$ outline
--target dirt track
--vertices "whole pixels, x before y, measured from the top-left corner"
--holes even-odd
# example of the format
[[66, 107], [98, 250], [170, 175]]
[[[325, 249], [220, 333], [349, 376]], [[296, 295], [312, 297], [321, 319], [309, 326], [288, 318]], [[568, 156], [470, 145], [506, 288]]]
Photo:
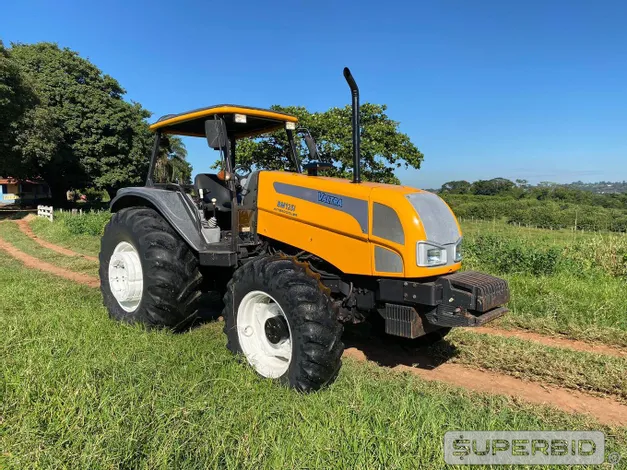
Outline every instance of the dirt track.
[[[351, 347], [345, 350], [344, 355], [362, 361], [371, 361], [390, 368], [395, 371], [415, 374], [425, 380], [442, 382], [462, 388], [484, 393], [503, 395], [524, 400], [530, 403], [550, 405], [569, 413], [577, 413], [591, 415], [602, 424], [613, 425], [625, 425], [627, 421], [627, 406], [613, 399], [589, 395], [576, 391], [523, 380], [503, 374], [474, 369], [462, 365], [445, 363], [433, 364], [432, 358], [420, 358], [410, 354], [395, 354], [375, 342], [366, 348]], [[409, 365], [412, 361], [423, 359], [422, 365]]]
[[26, 267], [50, 273], [63, 278], [82, 284], [97, 288], [101, 284], [98, 278], [84, 274], [77, 273], [51, 264], [29, 255], [18, 249], [11, 244], [5, 241], [0, 238], [0, 248], [23, 263]]
[[489, 327], [477, 327], [470, 330], [475, 333], [486, 334], [497, 336], [516, 338], [548, 346], [574, 350], [577, 351], [608, 355], [618, 357], [627, 357], [627, 349], [596, 343], [596, 344], [559, 337], [552, 337], [522, 330], [506, 330]]
[[22, 232], [40, 245], [51, 250], [64, 255], [69, 256], [76, 257], [80, 257], [84, 258], [88, 260], [97, 262], [99, 260], [95, 257], [81, 254], [60, 246], [54, 244], [40, 238], [33, 232], [28, 222], [28, 219], [21, 219], [15, 221]]
[[[395, 343], [386, 344], [379, 339], [369, 338], [365, 340], [349, 341], [344, 356], [363, 361], [371, 361], [396, 371], [415, 374], [426, 380], [443, 382], [478, 392], [503, 395], [522, 399], [531, 403], [552, 405], [566, 412], [589, 414], [601, 423], [611, 425], [627, 423], [627, 406], [610, 398], [598, 397], [575, 391], [533, 382], [529, 382], [503, 374], [479, 370], [421, 355], [420, 350], [407, 350]], [[546, 345], [577, 350], [623, 357], [627, 352], [610, 346], [590, 344], [563, 338], [553, 338], [525, 331], [512, 331], [489, 328], [476, 328], [476, 333], [514, 337]], [[27, 254], [0, 238], [0, 248], [29, 268], [47, 272], [92, 287], [99, 287], [99, 279], [58, 267]], [[84, 256], [36, 237], [30, 228], [27, 221], [18, 221], [21, 231], [41, 245], [56, 252], [69, 256], [81, 256], [88, 259], [97, 260], [96, 258]]]

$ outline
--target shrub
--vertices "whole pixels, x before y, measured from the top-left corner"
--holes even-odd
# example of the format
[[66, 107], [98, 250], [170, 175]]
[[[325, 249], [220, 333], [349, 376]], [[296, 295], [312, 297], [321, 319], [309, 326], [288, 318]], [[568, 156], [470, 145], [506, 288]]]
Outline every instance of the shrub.
[[608, 208], [596, 205], [587, 205], [551, 200], [524, 199], [516, 199], [512, 197], [502, 197], [441, 194], [458, 217], [464, 219], [477, 219], [481, 220], [506, 219], [510, 224], [531, 226], [549, 229], [575, 228], [587, 231], [604, 231], [627, 232], [627, 208]]

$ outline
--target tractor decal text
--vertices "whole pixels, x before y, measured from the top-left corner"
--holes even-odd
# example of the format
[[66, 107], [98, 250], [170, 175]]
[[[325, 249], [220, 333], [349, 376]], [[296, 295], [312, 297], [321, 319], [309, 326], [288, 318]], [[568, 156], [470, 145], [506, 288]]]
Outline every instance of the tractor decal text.
[[[320, 205], [346, 214], [352, 217], [358, 223], [362, 233], [368, 233], [369, 217], [367, 200], [344, 195], [337, 195], [311, 188], [280, 182], [273, 182], [273, 186], [277, 194], [287, 196], [311, 203]], [[279, 207], [273, 207], [274, 211], [282, 212], [286, 210]]]
[[282, 213], [288, 215], [292, 216], [297, 217], [296, 208], [295, 204], [288, 203], [284, 201], [278, 200], [275, 209], [274, 207], [274, 211]]
[[318, 192], [318, 202], [320, 202], [338, 207], [342, 207], [343, 203], [342, 198], [319, 191]]
[[292, 212], [296, 211], [295, 210], [295, 205], [282, 201], [277, 201], [277, 207]]

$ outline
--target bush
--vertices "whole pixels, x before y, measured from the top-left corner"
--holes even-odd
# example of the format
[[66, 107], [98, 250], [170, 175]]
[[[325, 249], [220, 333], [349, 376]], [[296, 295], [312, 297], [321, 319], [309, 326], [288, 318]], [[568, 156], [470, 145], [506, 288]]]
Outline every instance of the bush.
[[458, 217], [464, 219], [477, 219], [482, 220], [505, 219], [510, 223], [549, 229], [577, 228], [577, 230], [627, 232], [627, 208], [607, 208], [595, 205], [583, 205], [551, 200], [519, 199], [508, 197], [461, 195], [452, 195], [442, 194], [444, 198]]
[[111, 217], [111, 213], [108, 211], [91, 211], [80, 214], [72, 214], [67, 212], [59, 213], [61, 212], [55, 213], [55, 220], [63, 224], [69, 232], [75, 235], [85, 235], [100, 236], [103, 234], [105, 225], [107, 224]]

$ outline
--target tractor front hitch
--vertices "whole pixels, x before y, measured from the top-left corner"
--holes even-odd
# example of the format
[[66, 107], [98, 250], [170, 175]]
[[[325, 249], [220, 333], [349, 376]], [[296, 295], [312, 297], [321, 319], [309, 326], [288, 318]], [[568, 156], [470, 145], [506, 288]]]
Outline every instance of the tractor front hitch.
[[508, 312], [503, 305], [509, 301], [510, 295], [507, 281], [493, 276], [473, 271], [466, 271], [443, 276], [429, 282], [409, 281], [390, 279], [379, 279], [379, 300], [385, 302], [385, 307], [379, 310], [385, 320], [387, 333], [403, 337], [414, 338], [424, 335], [435, 327], [471, 327], [480, 326]]

